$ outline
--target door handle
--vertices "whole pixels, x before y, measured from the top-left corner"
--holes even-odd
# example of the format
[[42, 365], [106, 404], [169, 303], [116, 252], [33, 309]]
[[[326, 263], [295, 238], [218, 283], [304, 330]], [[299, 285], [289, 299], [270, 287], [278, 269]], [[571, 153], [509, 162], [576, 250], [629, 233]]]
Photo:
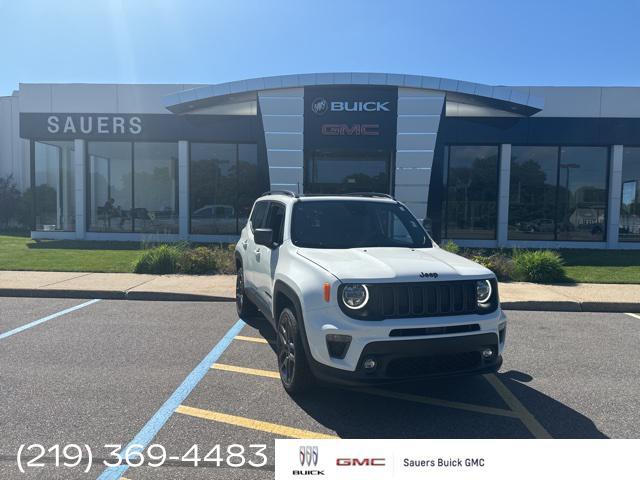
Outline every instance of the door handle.
[[259, 258], [261, 253], [261, 250], [260, 249], [256, 249], [254, 253], [255, 253], [256, 257]]
[[247, 249], [248, 245], [248, 241], [246, 240], [242, 242], [242, 245], [245, 250]]

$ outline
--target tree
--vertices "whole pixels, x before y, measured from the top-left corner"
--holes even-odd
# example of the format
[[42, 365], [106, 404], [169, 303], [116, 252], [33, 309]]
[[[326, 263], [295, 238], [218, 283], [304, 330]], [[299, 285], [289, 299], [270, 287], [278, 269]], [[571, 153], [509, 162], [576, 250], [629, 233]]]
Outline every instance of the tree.
[[13, 174], [6, 177], [0, 177], [0, 226], [6, 228], [11, 220], [15, 220], [17, 208], [20, 201], [21, 195], [20, 191], [18, 190], [13, 178]]

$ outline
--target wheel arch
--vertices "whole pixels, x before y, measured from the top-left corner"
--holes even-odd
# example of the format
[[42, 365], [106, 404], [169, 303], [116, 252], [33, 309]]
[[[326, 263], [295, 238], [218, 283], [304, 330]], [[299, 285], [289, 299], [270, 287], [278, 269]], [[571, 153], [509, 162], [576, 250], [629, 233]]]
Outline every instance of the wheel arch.
[[301, 302], [297, 294], [291, 286], [281, 280], [277, 280], [274, 285], [273, 296], [273, 311], [274, 325], [277, 329], [277, 324], [280, 312], [287, 306], [293, 307], [293, 309], [301, 329], [303, 344], [307, 358], [311, 357], [309, 348]]

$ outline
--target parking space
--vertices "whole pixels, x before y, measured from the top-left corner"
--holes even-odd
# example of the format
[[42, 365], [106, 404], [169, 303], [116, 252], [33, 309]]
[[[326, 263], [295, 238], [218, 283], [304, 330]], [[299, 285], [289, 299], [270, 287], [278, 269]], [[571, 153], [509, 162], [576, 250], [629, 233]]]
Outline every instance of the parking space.
[[[622, 314], [511, 312], [505, 363], [498, 375], [458, 378], [358, 390], [324, 387], [292, 400], [279, 385], [272, 330], [261, 317], [238, 323], [233, 303], [99, 301], [0, 340], [0, 426], [0, 478], [17, 478], [16, 453], [20, 444], [89, 444], [99, 460], [108, 456], [104, 444], [126, 444], [141, 437], [165, 447], [169, 455], [183, 455], [196, 443], [204, 454], [216, 444], [267, 444], [268, 464], [263, 468], [224, 469], [224, 478], [272, 478], [274, 438], [572, 438], [640, 438], [640, 352], [636, 345], [640, 334], [640, 318]], [[20, 478], [116, 478], [212, 478], [220, 471], [210, 465], [196, 468], [171, 459], [162, 468], [140, 467], [111, 472], [113, 477], [103, 474], [104, 468], [96, 464], [86, 476], [78, 470], [55, 468], [50, 462]], [[1, 298], [0, 334], [81, 304], [85, 301]]]

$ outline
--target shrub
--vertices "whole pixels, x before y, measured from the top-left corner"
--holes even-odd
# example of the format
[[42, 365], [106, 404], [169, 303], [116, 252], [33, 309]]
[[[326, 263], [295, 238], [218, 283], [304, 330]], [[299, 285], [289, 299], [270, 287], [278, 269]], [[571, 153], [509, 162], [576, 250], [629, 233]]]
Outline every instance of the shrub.
[[165, 274], [171, 274], [178, 273], [195, 275], [200, 274], [230, 274], [235, 272], [234, 245], [230, 245], [226, 248], [218, 247], [199, 246], [191, 249], [186, 241], [177, 244], [169, 245], [165, 244], [148, 248], [134, 264], [134, 273]]
[[528, 251], [526, 250], [514, 250], [513, 255], [513, 259], [516, 277], [519, 280], [540, 283], [550, 283], [556, 281], [563, 281], [566, 277], [564, 266], [564, 262], [558, 253], [547, 250]]
[[448, 240], [439, 246], [441, 248], [451, 253], [455, 254], [459, 254], [460, 252], [460, 247], [455, 243], [451, 240]]
[[158, 274], [168, 274], [177, 273], [178, 269], [178, 265], [183, 252], [179, 246], [163, 244], [144, 251], [144, 252], [134, 264], [133, 269], [135, 273]]
[[499, 281], [513, 280], [515, 273], [515, 268], [513, 259], [503, 253], [496, 253], [488, 256], [484, 255], [475, 255], [471, 257], [472, 260], [484, 266], [494, 272]]
[[235, 267], [234, 263], [233, 246], [226, 248], [217, 247], [213, 248], [202, 246], [195, 247], [197, 248], [185, 250], [182, 255], [179, 262], [179, 272], [186, 274], [228, 274], [233, 273]]

